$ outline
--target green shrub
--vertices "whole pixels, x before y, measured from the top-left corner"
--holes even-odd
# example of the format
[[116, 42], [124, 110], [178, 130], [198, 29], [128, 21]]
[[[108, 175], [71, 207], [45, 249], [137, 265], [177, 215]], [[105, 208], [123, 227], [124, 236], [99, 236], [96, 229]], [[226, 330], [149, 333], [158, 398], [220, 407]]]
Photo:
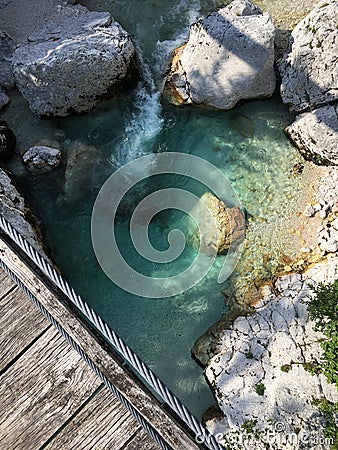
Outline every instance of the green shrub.
[[[324, 350], [321, 363], [321, 370], [325, 375], [329, 383], [335, 384], [338, 390], [338, 279], [331, 284], [319, 284], [317, 288], [313, 288], [314, 295], [309, 298], [304, 300], [308, 309], [310, 318], [315, 322], [315, 329], [320, 331], [325, 335], [327, 339], [321, 341], [321, 345]], [[326, 419], [326, 423], [324, 431], [324, 435], [333, 442], [332, 449], [338, 450], [338, 404], [329, 402], [325, 399], [318, 399], [313, 402], [318, 408], [322, 414]]]
[[338, 389], [338, 279], [334, 283], [325, 285], [326, 284], [320, 283], [316, 288], [312, 288], [315, 295], [314, 295], [309, 298], [304, 300], [308, 309], [310, 318], [315, 322], [315, 329], [321, 331], [328, 338], [320, 343], [324, 351], [322, 359], [322, 370], [326, 377], [329, 383], [335, 383]]
[[255, 390], [257, 394], [262, 396], [262, 394], [263, 396], [266, 389], [265, 385], [263, 383], [259, 383], [255, 386]]
[[325, 399], [317, 399], [312, 402], [315, 406], [317, 406], [319, 410], [326, 419], [326, 425], [324, 429], [324, 436], [332, 441], [333, 445], [330, 447], [334, 450], [338, 448], [338, 428], [337, 424], [338, 416], [338, 404], [330, 402]]

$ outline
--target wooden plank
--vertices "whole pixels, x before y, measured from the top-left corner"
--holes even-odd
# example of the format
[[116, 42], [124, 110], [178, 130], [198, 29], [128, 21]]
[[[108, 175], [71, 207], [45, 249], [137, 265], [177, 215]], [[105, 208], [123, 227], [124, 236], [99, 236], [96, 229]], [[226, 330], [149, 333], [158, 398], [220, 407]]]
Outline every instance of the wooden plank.
[[87, 329], [83, 321], [67, 308], [46, 286], [34, 273], [27, 264], [16, 255], [1, 238], [0, 241], [0, 257], [28, 289], [63, 327], [99, 369], [117, 389], [135, 408], [143, 417], [173, 448], [181, 450], [195, 450], [199, 448], [197, 444], [162, 407], [158, 401], [135, 379], [129, 375], [128, 369], [114, 360], [108, 350], [102, 346], [102, 342], [91, 331]]
[[9, 293], [0, 303], [0, 373], [25, 349], [45, 330], [50, 326], [49, 322], [44, 317], [30, 301], [21, 290], [17, 288]]
[[8, 292], [14, 289], [16, 285], [15, 284], [11, 279], [4, 271], [0, 266], [0, 301], [5, 297]]
[[123, 446], [123, 450], [160, 450], [160, 448], [146, 432], [142, 429], [137, 434], [124, 448]]
[[93, 393], [100, 385], [100, 381], [93, 372], [55, 329], [51, 328], [7, 371], [0, 378], [0, 448], [13, 450], [38, 449], [56, 432]]
[[131, 415], [108, 389], [105, 388], [97, 394], [65, 428], [46, 446], [46, 450], [70, 450], [74, 449], [79, 450], [120, 450], [140, 430], [140, 426]]

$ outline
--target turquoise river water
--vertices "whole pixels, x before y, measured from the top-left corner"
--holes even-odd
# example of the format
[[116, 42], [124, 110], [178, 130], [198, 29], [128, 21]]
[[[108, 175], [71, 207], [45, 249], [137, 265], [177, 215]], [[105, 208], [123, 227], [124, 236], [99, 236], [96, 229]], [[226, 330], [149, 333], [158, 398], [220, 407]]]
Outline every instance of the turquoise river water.
[[[36, 214], [40, 217], [45, 238], [56, 262], [73, 286], [170, 387], [196, 415], [200, 416], [215, 401], [203, 377], [202, 370], [190, 356], [194, 341], [227, 312], [221, 291], [234, 292], [257, 278], [269, 278], [289, 243], [283, 229], [283, 223], [295, 206], [300, 187], [298, 179], [290, 176], [293, 166], [301, 159], [281, 131], [292, 119], [277, 94], [270, 100], [250, 102], [227, 112], [175, 107], [162, 100], [160, 93], [170, 52], [187, 37], [189, 24], [215, 8], [221, 2], [171, 0], [95, 1], [97, 9], [110, 10], [115, 18], [131, 33], [138, 48], [143, 79], [134, 90], [115, 99], [104, 102], [90, 114], [51, 121], [39, 121], [30, 113], [23, 100], [13, 94], [12, 106], [3, 114], [17, 135], [19, 144], [26, 147], [42, 139], [57, 140], [61, 145], [67, 164], [50, 174], [31, 175], [16, 161], [13, 168], [24, 186]], [[96, 261], [90, 235], [91, 214], [95, 199], [104, 181], [118, 168], [139, 156], [166, 151], [188, 153], [205, 159], [218, 167], [229, 179], [247, 213], [248, 227], [244, 251], [238, 268], [230, 279], [221, 285], [217, 283], [217, 276], [225, 257], [218, 257], [208, 275], [189, 291], [171, 298], [151, 299], [136, 296], [123, 291], [107, 278]], [[181, 176], [167, 176], [146, 181], [132, 192], [116, 223], [117, 239], [122, 253], [131, 264], [144, 274], [163, 277], [184, 270], [196, 255], [192, 249], [186, 249], [172, 267], [147, 261], [135, 252], [129, 234], [128, 215], [142, 195], [166, 186], [190, 189], [198, 195], [204, 193], [202, 188]], [[158, 250], [168, 248], [167, 236], [169, 231], [184, 222], [180, 213], [170, 210], [153, 218], [150, 228], [150, 240]], [[88, 5], [95, 4], [89, 0], [81, 3]]]

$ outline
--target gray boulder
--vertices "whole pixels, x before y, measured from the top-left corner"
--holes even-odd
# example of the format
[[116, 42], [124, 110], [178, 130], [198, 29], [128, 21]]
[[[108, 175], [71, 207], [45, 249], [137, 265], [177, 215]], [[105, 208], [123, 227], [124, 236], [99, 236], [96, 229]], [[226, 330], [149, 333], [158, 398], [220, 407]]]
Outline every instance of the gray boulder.
[[321, 162], [338, 165], [338, 150], [337, 146], [338, 138], [338, 105], [333, 106], [329, 105], [316, 109], [311, 112], [307, 112], [299, 115], [293, 123], [284, 130], [291, 140], [298, 148], [305, 158]]
[[98, 104], [101, 98], [111, 95], [113, 88], [127, 77], [129, 69], [134, 68], [135, 54], [134, 46], [129, 35], [118, 23], [114, 21], [109, 13], [101, 12], [91, 12], [79, 5], [74, 6], [57, 6], [58, 16], [43, 29], [34, 35], [29, 37], [29, 43], [18, 47], [14, 53], [13, 62], [13, 68], [17, 86], [29, 104], [31, 110], [40, 117], [57, 116], [66, 116], [75, 112], [80, 113], [88, 111]]
[[231, 4], [201, 20], [191, 26], [188, 42], [173, 52], [170, 70], [166, 81], [165, 94], [174, 104], [201, 104], [222, 109], [231, 109], [240, 100], [267, 97], [273, 94], [275, 87], [274, 58], [274, 40], [275, 28], [269, 15], [263, 13], [255, 6], [247, 0], [234, 0]]
[[33, 146], [26, 152], [24, 154], [22, 158], [24, 163], [28, 166], [29, 170], [33, 171], [37, 169], [39, 170], [48, 171], [60, 165], [62, 161], [62, 155], [60, 149], [43, 146]]
[[6, 88], [10, 88], [14, 86], [15, 82], [13, 73], [12, 68], [12, 63], [13, 53], [16, 47], [10, 36], [4, 32], [0, 32], [0, 85]]
[[[200, 200], [190, 213], [192, 217], [196, 218], [200, 228], [201, 235], [193, 224], [193, 235], [191, 241], [194, 246], [200, 249], [204, 253], [213, 255], [226, 253], [229, 249], [231, 245], [236, 246], [240, 244], [245, 239], [245, 218], [239, 207], [227, 207], [224, 202], [220, 200], [212, 194], [208, 192], [203, 194]], [[205, 214], [205, 206], [206, 206], [210, 214]]]
[[338, 30], [337, 26], [338, 4], [336, 0], [322, 0], [307, 17], [300, 22], [292, 32], [288, 49], [279, 66], [282, 79], [281, 88], [281, 95], [284, 103], [288, 105], [291, 111], [301, 112], [310, 110], [338, 100]]

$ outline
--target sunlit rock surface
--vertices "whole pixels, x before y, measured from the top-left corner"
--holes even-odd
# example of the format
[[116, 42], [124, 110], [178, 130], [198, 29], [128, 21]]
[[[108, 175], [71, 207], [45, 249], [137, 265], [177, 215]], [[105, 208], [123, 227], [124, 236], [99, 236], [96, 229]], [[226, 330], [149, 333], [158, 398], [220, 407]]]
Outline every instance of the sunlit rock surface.
[[327, 105], [306, 113], [300, 114], [292, 124], [285, 129], [286, 133], [297, 147], [306, 159], [314, 159], [320, 162], [322, 161], [326, 163], [338, 165], [338, 104], [334, 105]]
[[[267, 288], [264, 299], [256, 306], [256, 310], [252, 315], [238, 318], [230, 328], [225, 331], [218, 345], [218, 354], [211, 359], [206, 369], [206, 375], [212, 387], [224, 418], [210, 419], [206, 426], [214, 433], [219, 433], [235, 445], [231, 448], [264, 449], [268, 443], [270, 449], [288, 448], [325, 448], [316, 446], [316, 439], [323, 438], [323, 419], [311, 400], [318, 398], [325, 398], [330, 401], [338, 402], [337, 386], [328, 384], [323, 374], [312, 375], [309, 371], [309, 367], [314, 367], [323, 351], [319, 341], [325, 336], [313, 330], [313, 323], [309, 321], [306, 307], [301, 300], [311, 293], [309, 286], [320, 281], [331, 282], [338, 277], [338, 258], [333, 258], [326, 264], [319, 264], [307, 271], [304, 275], [292, 274], [279, 278], [274, 292]], [[245, 424], [251, 424], [258, 433], [258, 437], [250, 441], [245, 430]], [[292, 434], [298, 435], [298, 440], [294, 440], [291, 446], [285, 445], [285, 439]], [[243, 438], [243, 445], [237, 447], [239, 435]], [[284, 440], [281, 445], [279, 438]]]
[[297, 117], [294, 123], [286, 129], [286, 133], [307, 159], [312, 159], [318, 163], [322, 162], [332, 164], [338, 164], [338, 151], [337, 147], [338, 135], [338, 119], [337, 112], [338, 90], [338, 30], [337, 26], [338, 4], [335, 0], [323, 0], [315, 7], [313, 11], [296, 26], [291, 35], [288, 49], [281, 61], [279, 68], [282, 77], [281, 94], [283, 102], [288, 105], [290, 110], [300, 113], [305, 112]]
[[231, 109], [242, 99], [251, 99], [271, 96], [275, 88], [274, 57], [274, 40], [275, 28], [269, 15], [263, 13], [255, 6], [247, 0], [234, 0], [230, 5], [191, 25], [188, 42], [174, 51], [169, 72], [166, 83], [165, 92], [168, 98], [175, 104], [201, 104], [222, 109]]
[[129, 69], [134, 66], [135, 49], [130, 36], [118, 23], [114, 21], [109, 13], [101, 12], [90, 12], [80, 5], [63, 7], [57, 6], [58, 15], [44, 29], [29, 37], [29, 44], [18, 46], [13, 57], [13, 68], [17, 87], [29, 103], [30, 109], [40, 117], [57, 116], [66, 116], [75, 112], [79, 113], [88, 111], [98, 104], [102, 97], [111, 95], [113, 88], [121, 81], [126, 81]]
[[338, 100], [338, 30], [337, 26], [338, 4], [336, 0], [322, 0], [311, 13], [298, 24], [291, 34], [288, 50], [280, 63], [279, 68], [282, 77], [281, 92], [283, 102], [287, 104], [292, 111], [300, 112], [316, 108]]
[[[201, 198], [201, 202], [196, 205], [191, 213], [197, 220], [200, 227], [201, 236], [199, 236], [197, 229], [193, 241], [196, 247], [199, 245], [201, 251], [208, 254], [223, 254], [229, 249], [231, 245], [237, 245], [243, 241], [245, 236], [245, 218], [239, 207], [227, 207], [224, 202], [220, 200], [211, 193], [204, 193]], [[207, 207], [210, 214], [205, 214], [204, 208]]]

